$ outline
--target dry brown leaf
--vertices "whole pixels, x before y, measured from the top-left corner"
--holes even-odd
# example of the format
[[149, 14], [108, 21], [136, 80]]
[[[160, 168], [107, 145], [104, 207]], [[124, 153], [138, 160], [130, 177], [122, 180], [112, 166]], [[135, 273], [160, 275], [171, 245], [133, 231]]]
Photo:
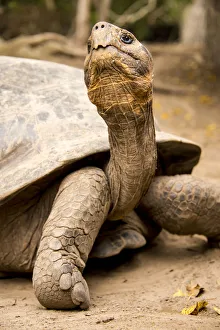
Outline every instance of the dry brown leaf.
[[204, 301], [200, 301], [193, 305], [189, 307], [185, 308], [181, 311], [181, 314], [186, 315], [196, 315], [203, 309], [208, 305], [208, 302], [203, 300]]
[[178, 291], [172, 295], [174, 296], [172, 297], [189, 297], [189, 298], [193, 297], [197, 297], [204, 292], [204, 289], [198, 284], [196, 284], [192, 282], [190, 284], [186, 285], [186, 286], [185, 290], [178, 289]]
[[162, 109], [162, 107], [160, 103], [156, 101], [154, 103], [154, 109], [158, 110]]
[[212, 104], [213, 103], [213, 99], [208, 95], [200, 95], [199, 100], [200, 103], [205, 104]]
[[173, 297], [185, 297], [186, 295], [186, 293], [185, 293], [181, 290], [179, 288], [177, 292], [173, 294]]
[[170, 115], [168, 112], [163, 112], [160, 116], [161, 119], [165, 120], [169, 119]]
[[202, 287], [201, 288], [199, 284], [194, 284], [191, 282], [190, 284], [186, 286], [187, 296], [192, 297], [198, 297], [202, 292], [203, 294], [204, 290]]
[[213, 306], [213, 308], [217, 313], [218, 314], [220, 315], [220, 308], [219, 308], [215, 306]]
[[217, 125], [214, 123], [207, 125], [206, 128], [206, 135], [210, 136], [214, 134], [217, 129]]
[[181, 108], [176, 108], [172, 109], [172, 114], [175, 115], [179, 115], [183, 113], [185, 111]]
[[188, 121], [190, 121], [192, 118], [192, 114], [190, 113], [188, 113], [184, 115], [184, 119]]

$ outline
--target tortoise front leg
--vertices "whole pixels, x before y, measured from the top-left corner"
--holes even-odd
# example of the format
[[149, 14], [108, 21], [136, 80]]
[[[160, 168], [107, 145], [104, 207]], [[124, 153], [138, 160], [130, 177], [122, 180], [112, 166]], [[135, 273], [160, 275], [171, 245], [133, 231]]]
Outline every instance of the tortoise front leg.
[[44, 226], [41, 240], [38, 251], [33, 273], [33, 283], [36, 295], [40, 303], [47, 308], [60, 309], [65, 309], [74, 308], [78, 306], [83, 309], [88, 308], [90, 301], [88, 288], [86, 282], [81, 274], [85, 266], [89, 254], [100, 228], [107, 216], [110, 205], [110, 196], [109, 189], [106, 177], [103, 171], [97, 168], [85, 168], [67, 176], [62, 182], [53, 204], [51, 212]]
[[211, 241], [218, 241], [220, 238], [220, 187], [209, 182], [189, 175], [178, 175], [174, 176], [163, 176], [155, 177], [146, 195], [142, 200], [142, 202], [146, 208], [146, 217], [151, 219], [163, 228], [172, 233], [181, 235], [196, 234], [204, 235]]

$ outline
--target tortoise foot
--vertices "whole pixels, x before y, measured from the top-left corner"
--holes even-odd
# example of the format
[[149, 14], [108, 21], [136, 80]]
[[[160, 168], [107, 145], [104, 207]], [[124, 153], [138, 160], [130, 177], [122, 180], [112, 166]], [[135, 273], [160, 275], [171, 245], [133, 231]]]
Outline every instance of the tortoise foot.
[[94, 258], [102, 258], [111, 257], [119, 254], [122, 250], [127, 249], [135, 249], [140, 248], [147, 244], [147, 242], [151, 241], [161, 232], [161, 227], [159, 226], [149, 219], [148, 218], [146, 222], [146, 214], [144, 205], [140, 205], [138, 209], [138, 213], [134, 211], [130, 212], [123, 220], [113, 221], [106, 221], [102, 227], [91, 253], [90, 253], [89, 257]]
[[136, 249], [142, 247], [146, 244], [146, 240], [144, 236], [139, 232], [133, 229], [125, 228], [121, 226], [115, 230], [106, 232], [98, 238], [92, 251], [89, 257], [96, 258], [104, 258], [113, 256], [117, 255], [124, 249]]
[[90, 298], [87, 284], [80, 271], [76, 266], [76, 258], [72, 255], [61, 256], [61, 253], [57, 252], [51, 252], [48, 258], [48, 250], [40, 252], [36, 261], [33, 273], [33, 284], [36, 296], [41, 304], [45, 307], [51, 309], [72, 309], [76, 308], [87, 309], [90, 304]]

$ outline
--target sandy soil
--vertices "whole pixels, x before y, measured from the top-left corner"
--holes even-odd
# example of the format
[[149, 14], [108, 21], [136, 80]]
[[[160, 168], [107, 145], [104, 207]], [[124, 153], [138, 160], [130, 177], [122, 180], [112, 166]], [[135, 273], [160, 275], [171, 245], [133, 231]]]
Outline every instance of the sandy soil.
[[[5, 279], [0, 281], [0, 329], [114, 329], [118, 330], [133, 329], [190, 329], [201, 330], [220, 329], [220, 316], [213, 310], [213, 306], [220, 306], [220, 276], [219, 249], [208, 249], [206, 242], [203, 237], [180, 237], [163, 232], [151, 245], [136, 251], [128, 251], [117, 257], [107, 260], [90, 261], [85, 273], [90, 288], [92, 304], [88, 311], [49, 311], [40, 306], [33, 293], [31, 279], [25, 278]], [[185, 52], [181, 47], [173, 46], [159, 49], [155, 56], [156, 76], [155, 81], [158, 88], [155, 94], [155, 112], [163, 128], [169, 131], [194, 140], [202, 145], [204, 151], [200, 163], [195, 170], [195, 176], [208, 177], [220, 185], [220, 155], [219, 151], [220, 135], [220, 113], [218, 105], [219, 101], [219, 83], [214, 75], [204, 69], [199, 52]], [[194, 281], [204, 288], [204, 293], [199, 298], [173, 297], [174, 292], [183, 287], [190, 281]], [[207, 307], [197, 315], [181, 315], [181, 310], [201, 300], [205, 300], [209, 303]], [[168, 86], [168, 90], [162, 90]]]

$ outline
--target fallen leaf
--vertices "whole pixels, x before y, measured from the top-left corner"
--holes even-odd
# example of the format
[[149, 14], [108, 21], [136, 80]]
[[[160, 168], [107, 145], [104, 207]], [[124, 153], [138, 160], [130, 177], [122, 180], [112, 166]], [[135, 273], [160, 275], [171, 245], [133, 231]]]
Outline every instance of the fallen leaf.
[[208, 95], [201, 95], [199, 98], [199, 102], [203, 104], [212, 104], [213, 103], [213, 99]]
[[213, 135], [213, 132], [214, 134], [217, 128], [217, 125], [214, 123], [207, 125], [206, 128], [206, 135], [210, 136]]
[[159, 110], [162, 108], [162, 107], [160, 103], [155, 101], [154, 104], [154, 109]]
[[189, 307], [185, 308], [181, 311], [181, 314], [186, 315], [196, 315], [209, 304], [208, 303], [207, 301], [200, 301], [195, 304]]
[[184, 115], [184, 119], [188, 121], [189, 121], [193, 118], [192, 117], [191, 113], [188, 113]]
[[185, 294], [182, 290], [179, 289], [176, 293], [173, 294], [173, 297], [185, 297], [186, 296], [186, 292]]
[[217, 127], [216, 123], [212, 123], [206, 126], [207, 131], [208, 130], [211, 130], [212, 131], [217, 129]]
[[218, 314], [220, 315], [220, 308], [219, 308], [215, 306], [213, 306], [213, 308], [217, 313]]
[[166, 120], [170, 117], [170, 114], [166, 112], [164, 112], [160, 115], [161, 119]]
[[172, 113], [175, 115], [179, 115], [183, 113], [184, 112], [182, 108], [174, 108], [173, 110], [172, 108]]
[[196, 284], [192, 282], [190, 284], [186, 285], [186, 286], [185, 290], [178, 289], [178, 291], [172, 295], [174, 296], [172, 297], [189, 297], [189, 298], [193, 297], [197, 297], [204, 292], [204, 289], [198, 284]]
[[204, 290], [202, 287], [201, 288], [199, 284], [196, 284], [196, 285], [191, 282], [190, 284], [186, 286], [187, 296], [192, 297], [198, 297], [202, 292], [203, 294]]

